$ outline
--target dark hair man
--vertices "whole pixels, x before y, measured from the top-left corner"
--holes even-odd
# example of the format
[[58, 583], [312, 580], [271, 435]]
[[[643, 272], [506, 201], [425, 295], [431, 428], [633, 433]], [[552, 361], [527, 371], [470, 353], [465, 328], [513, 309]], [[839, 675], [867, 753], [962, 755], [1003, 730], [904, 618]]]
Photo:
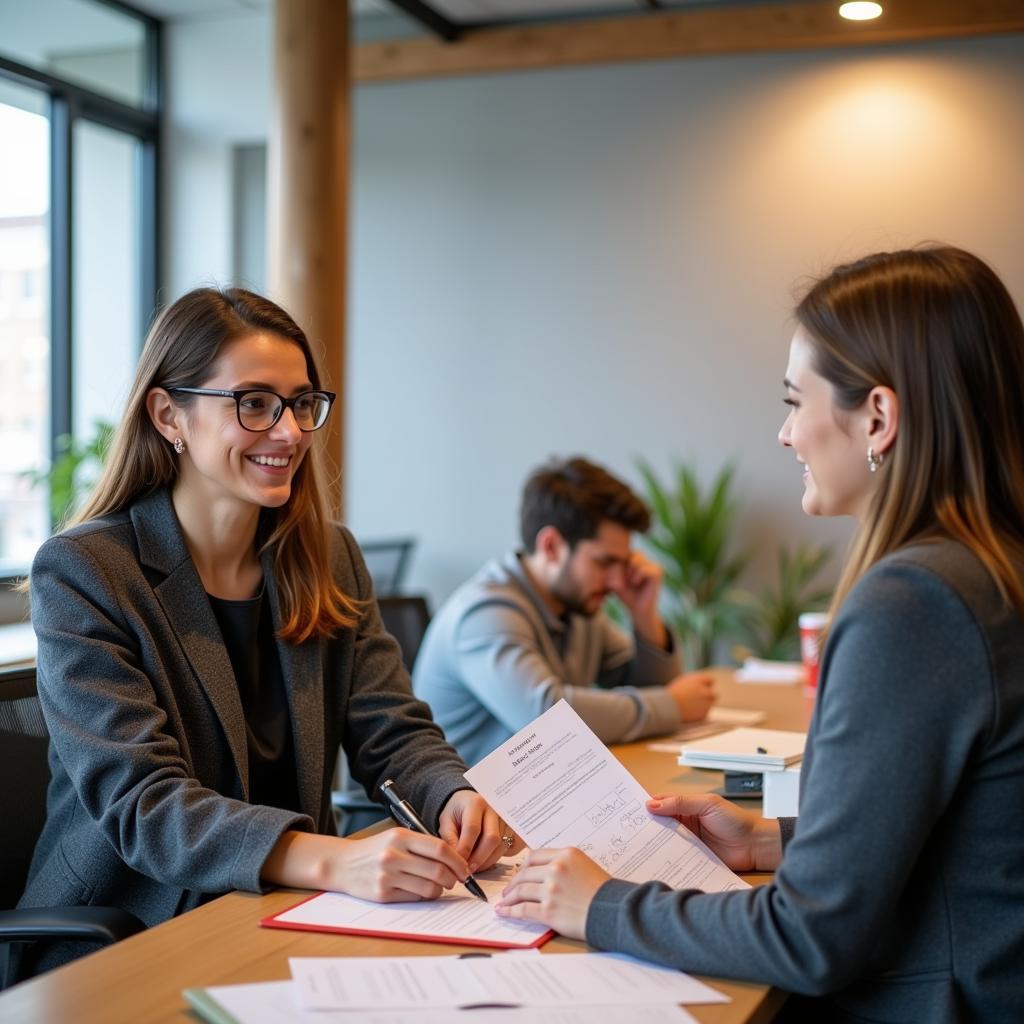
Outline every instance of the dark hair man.
[[[703, 674], [683, 675], [676, 642], [658, 615], [661, 568], [630, 546], [631, 533], [647, 531], [651, 519], [645, 506], [628, 486], [597, 465], [578, 457], [542, 466], [530, 476], [524, 488], [520, 519], [523, 550], [487, 564], [444, 603], [427, 630], [414, 670], [414, 691], [431, 705], [436, 720], [467, 763], [473, 764], [563, 697], [604, 742], [620, 742], [672, 731], [680, 722], [704, 719], [715, 697], [710, 677]], [[613, 592], [623, 603], [632, 619], [634, 638], [630, 638], [601, 611], [605, 600]]]

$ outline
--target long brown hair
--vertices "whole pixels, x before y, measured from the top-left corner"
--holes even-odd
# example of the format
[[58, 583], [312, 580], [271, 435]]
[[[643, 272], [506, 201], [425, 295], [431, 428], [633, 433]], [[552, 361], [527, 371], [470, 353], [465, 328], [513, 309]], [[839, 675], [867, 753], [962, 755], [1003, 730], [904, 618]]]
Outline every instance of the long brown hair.
[[[177, 478], [177, 462], [167, 441], [156, 431], [147, 412], [146, 399], [151, 388], [199, 387], [207, 380], [225, 342], [252, 331], [268, 331], [301, 347], [314, 390], [321, 388], [321, 378], [312, 349], [303, 331], [285, 311], [266, 298], [246, 290], [201, 288], [185, 294], [161, 313], [148, 333], [122, 421], [114, 434], [103, 472], [83, 507], [65, 525], [70, 526], [120, 511], [144, 495], [160, 487], [172, 487]], [[362, 602], [346, 595], [332, 578], [328, 551], [331, 520], [325, 482], [323, 442], [316, 437], [294, 476], [290, 498], [280, 509], [263, 511], [272, 517], [273, 528], [261, 551], [271, 551], [283, 616], [280, 637], [299, 644], [315, 634], [327, 636], [356, 624]], [[195, 396], [179, 393], [174, 399], [187, 406]]]
[[898, 436], [880, 471], [881, 479], [838, 586], [831, 610], [836, 611], [862, 573], [887, 554], [913, 541], [944, 536], [958, 540], [973, 551], [989, 571], [1004, 597], [1024, 615], [1024, 586], [1019, 569], [1024, 560], [1024, 327], [1010, 294], [993, 270], [974, 255], [954, 247], [930, 247], [872, 255], [837, 268], [812, 286], [796, 308], [796, 317], [812, 340], [816, 371], [832, 384], [835, 404], [846, 411], [861, 407], [874, 386], [891, 387], [900, 401]]

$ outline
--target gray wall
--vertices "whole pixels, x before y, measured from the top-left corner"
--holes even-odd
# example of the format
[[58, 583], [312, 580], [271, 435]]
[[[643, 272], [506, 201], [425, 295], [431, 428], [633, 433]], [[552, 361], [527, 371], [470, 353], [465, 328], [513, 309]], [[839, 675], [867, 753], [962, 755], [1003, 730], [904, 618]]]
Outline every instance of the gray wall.
[[[440, 600], [483, 560], [514, 542], [517, 492], [527, 469], [553, 453], [585, 452], [632, 480], [638, 454], [666, 471], [675, 457], [694, 458], [706, 479], [727, 459], [737, 459], [743, 501], [742, 540], [758, 549], [757, 575], [769, 572], [777, 542], [805, 538], [845, 547], [850, 524], [808, 520], [800, 513], [800, 469], [777, 442], [793, 290], [805, 276], [867, 251], [937, 238], [974, 249], [992, 261], [1024, 304], [1024, 206], [1019, 181], [1024, 159], [1024, 35], [866, 50], [709, 58], [360, 87], [356, 92], [350, 299], [350, 375], [345, 405], [350, 441], [345, 487], [349, 522], [363, 538], [413, 532], [421, 542], [411, 581]], [[168, 293], [233, 275], [232, 183], [239, 170], [233, 147], [265, 138], [269, 30], [258, 17], [197, 24], [181, 23], [170, 32]]]

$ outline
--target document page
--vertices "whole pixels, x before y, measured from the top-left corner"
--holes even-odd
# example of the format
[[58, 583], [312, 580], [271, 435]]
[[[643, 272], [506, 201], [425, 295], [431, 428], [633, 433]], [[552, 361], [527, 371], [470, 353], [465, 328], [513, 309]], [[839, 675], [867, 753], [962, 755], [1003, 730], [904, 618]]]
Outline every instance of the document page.
[[260, 922], [265, 926], [306, 930], [337, 931], [437, 941], [460, 942], [485, 946], [523, 948], [539, 945], [552, 934], [551, 930], [537, 923], [500, 918], [494, 913], [493, 905], [517, 869], [515, 859], [505, 858], [492, 868], [474, 875], [491, 902], [484, 903], [459, 886], [432, 901], [389, 903], [376, 903], [340, 893], [324, 892]]
[[[299, 1005], [295, 982], [287, 980], [222, 986], [184, 990], [184, 998], [203, 1018], [215, 1024], [293, 1024], [307, 1017], [315, 1024], [411, 1024], [409, 1011], [382, 1009], [364, 1010], [355, 1015], [349, 1010], [304, 1011]], [[581, 1005], [570, 1007], [549, 1007], [416, 1010], [415, 1024], [624, 1024], [622, 1006]], [[635, 1006], [629, 1013], [629, 1024], [695, 1024], [695, 1018], [678, 1005]]]
[[651, 815], [644, 806], [648, 794], [563, 699], [468, 771], [465, 777], [532, 848], [577, 846], [613, 876], [635, 882], [659, 880], [676, 889], [697, 888], [709, 893], [750, 887], [725, 866], [713, 852], [683, 826], [667, 818]]
[[543, 956], [526, 952], [515, 952], [479, 957], [376, 957], [364, 958], [294, 957], [289, 960], [301, 1007], [308, 1010], [402, 1009], [575, 1006], [582, 1004], [627, 1007], [681, 1003], [726, 1003], [730, 999], [698, 980], [673, 969], [647, 964], [623, 955], [598, 953], [563, 956]]

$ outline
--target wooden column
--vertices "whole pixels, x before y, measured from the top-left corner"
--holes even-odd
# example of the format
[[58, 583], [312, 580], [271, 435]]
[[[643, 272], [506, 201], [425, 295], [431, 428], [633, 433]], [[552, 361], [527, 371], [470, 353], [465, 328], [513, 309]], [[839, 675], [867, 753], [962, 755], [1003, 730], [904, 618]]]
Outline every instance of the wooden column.
[[341, 512], [340, 476], [344, 462], [346, 271], [350, 102], [348, 0], [276, 0], [274, 22], [274, 76], [268, 150], [268, 190], [267, 261], [269, 295], [286, 309], [305, 330], [320, 361], [326, 387], [338, 393], [338, 401], [326, 431], [333, 476], [332, 497], [337, 513]]

